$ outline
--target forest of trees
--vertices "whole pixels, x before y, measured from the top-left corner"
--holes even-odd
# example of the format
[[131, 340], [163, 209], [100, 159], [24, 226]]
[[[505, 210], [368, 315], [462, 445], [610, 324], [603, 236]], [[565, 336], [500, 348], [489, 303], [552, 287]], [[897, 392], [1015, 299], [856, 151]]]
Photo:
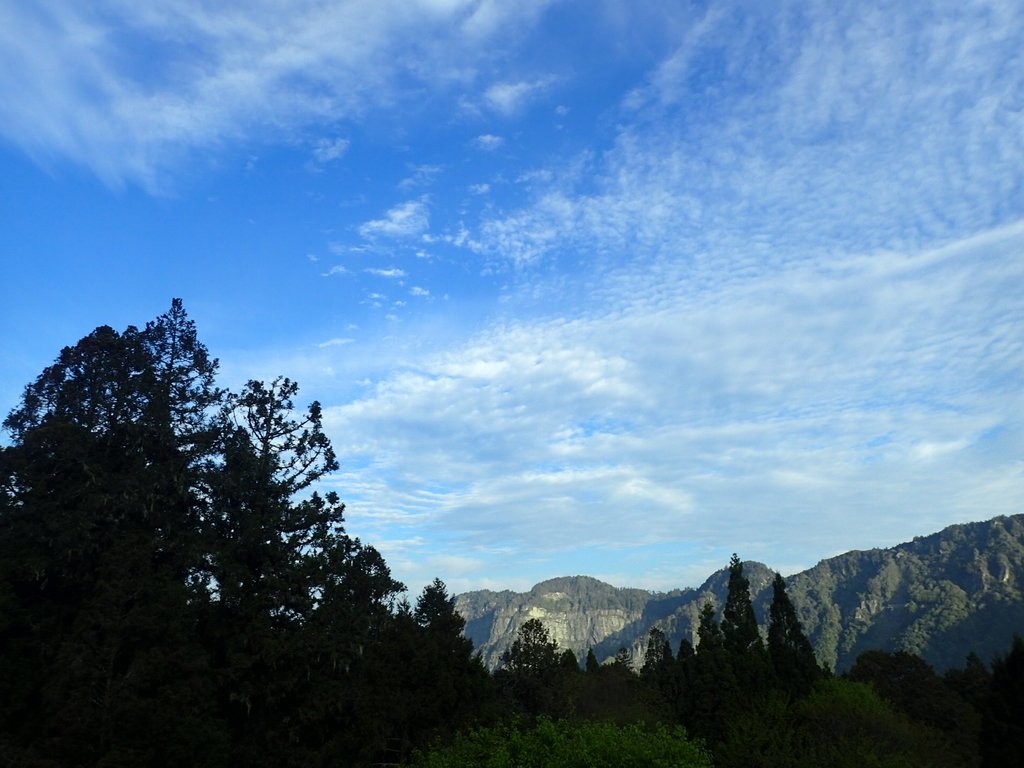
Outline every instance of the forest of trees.
[[318, 481], [338, 467], [317, 403], [298, 407], [298, 385], [286, 378], [249, 382], [237, 393], [216, 386], [217, 366], [178, 299], [167, 312], [141, 329], [100, 327], [61, 354], [26, 390], [3, 424], [8, 439], [0, 450], [0, 764], [14, 766], [339, 766], [393, 764], [436, 766], [711, 766], [1001, 766], [1024, 765], [1024, 640], [988, 666], [975, 656], [942, 677], [910, 653], [868, 652], [841, 678], [818, 665], [779, 575], [775, 580], [766, 638], [759, 630], [741, 560], [732, 557], [725, 606], [705, 605], [695, 646], [686, 640], [674, 649], [654, 627], [639, 670], [624, 648], [610, 664], [562, 651], [539, 620], [526, 622], [492, 675], [475, 654], [445, 583], [436, 579], [411, 603], [377, 551], [344, 531], [344, 506], [334, 493], [319, 494]]

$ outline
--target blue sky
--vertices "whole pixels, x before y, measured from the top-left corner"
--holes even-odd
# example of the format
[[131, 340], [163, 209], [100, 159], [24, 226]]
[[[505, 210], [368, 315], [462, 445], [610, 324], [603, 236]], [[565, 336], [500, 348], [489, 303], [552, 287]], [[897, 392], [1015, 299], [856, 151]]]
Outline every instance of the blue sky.
[[954, 523], [1022, 512], [1024, 503], [1024, 7], [1018, 2], [503, 2], [484, 0], [214, 3], [185, 0], [0, 2], [0, 335], [0, 405], [5, 413], [58, 351], [100, 325], [144, 324], [181, 297], [230, 385], [288, 374], [321, 403], [342, 467], [330, 482], [348, 503], [348, 529], [377, 547], [413, 592], [436, 575], [455, 589], [524, 588], [551, 576], [585, 573], [618, 585], [666, 589], [697, 584], [735, 552], [791, 573], [846, 549], [891, 545]]

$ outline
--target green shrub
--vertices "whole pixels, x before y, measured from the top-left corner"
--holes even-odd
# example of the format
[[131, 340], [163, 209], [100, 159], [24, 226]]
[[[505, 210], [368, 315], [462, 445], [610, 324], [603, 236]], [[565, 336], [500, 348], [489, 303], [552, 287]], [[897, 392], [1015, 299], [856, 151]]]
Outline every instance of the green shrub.
[[689, 739], [682, 727], [657, 726], [649, 729], [636, 725], [621, 726], [609, 723], [557, 721], [542, 718], [533, 727], [518, 721], [489, 728], [482, 728], [457, 738], [452, 745], [437, 747], [425, 754], [419, 754], [413, 764], [424, 768], [581, 768], [711, 768], [711, 756], [697, 743]]

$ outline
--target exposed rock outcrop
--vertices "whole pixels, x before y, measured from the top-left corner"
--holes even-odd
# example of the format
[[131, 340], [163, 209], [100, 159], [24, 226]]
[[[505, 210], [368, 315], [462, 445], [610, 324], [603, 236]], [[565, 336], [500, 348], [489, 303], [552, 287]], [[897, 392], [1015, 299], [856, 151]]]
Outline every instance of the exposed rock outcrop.
[[[850, 552], [818, 563], [815, 567], [787, 579], [789, 594], [820, 660], [840, 671], [847, 669], [861, 652], [868, 649], [907, 650], [921, 656], [939, 670], [961, 665], [971, 650], [987, 661], [1010, 646], [1014, 633], [1024, 634], [1024, 598], [1019, 585], [1024, 568], [1024, 514], [951, 527], [892, 548]], [[620, 589], [586, 576], [556, 578], [537, 585], [529, 593], [478, 591], [457, 596], [456, 607], [467, 621], [466, 631], [488, 666], [494, 669], [521, 625], [530, 618], [540, 618], [561, 648], [571, 648], [581, 662], [592, 647], [600, 661], [612, 658], [621, 647], [630, 650], [637, 666], [642, 664], [649, 628], [659, 626], [675, 650], [684, 638], [695, 644], [700, 608], [710, 599], [720, 610], [727, 594], [728, 571], [722, 568], [698, 588], [659, 593], [636, 589]], [[766, 565], [749, 561], [743, 564], [759, 618], [766, 623], [773, 573]]]

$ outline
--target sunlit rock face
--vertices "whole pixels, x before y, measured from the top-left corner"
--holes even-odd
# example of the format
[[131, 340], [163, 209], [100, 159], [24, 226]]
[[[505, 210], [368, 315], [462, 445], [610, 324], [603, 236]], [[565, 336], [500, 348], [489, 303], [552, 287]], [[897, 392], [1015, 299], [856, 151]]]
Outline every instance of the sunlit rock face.
[[[674, 607], [681, 599], [683, 591], [664, 594], [635, 589], [619, 589], [589, 577], [578, 576], [558, 578], [540, 583], [527, 593], [480, 591], [457, 596], [456, 607], [467, 621], [466, 633], [480, 652], [489, 668], [495, 668], [499, 663], [501, 654], [512, 643], [520, 626], [532, 618], [540, 619], [561, 649], [571, 649], [582, 662], [590, 648], [600, 651], [608, 640], [629, 631], [641, 625], [649, 615], [648, 610], [654, 602], [668, 598]], [[659, 611], [659, 619], [667, 614], [666, 607]], [[605, 658], [615, 654], [613, 650], [603, 654]]]
[[[787, 577], [788, 593], [820, 661], [839, 672], [848, 669], [863, 650], [903, 650], [918, 654], [939, 671], [960, 666], [971, 651], [987, 662], [1010, 647], [1014, 633], [1024, 628], [1024, 595], [1019, 578], [1024, 571], [1024, 514], [950, 527], [893, 548], [851, 552], [821, 561], [815, 568]], [[663, 593], [617, 588], [586, 576], [565, 577], [542, 582], [526, 593], [479, 591], [457, 596], [456, 607], [467, 621], [466, 632], [490, 669], [499, 666], [501, 653], [511, 645], [520, 626], [531, 618], [540, 619], [561, 649], [571, 649], [582, 664], [590, 648], [602, 663], [624, 648], [631, 653], [635, 668], [642, 666], [648, 632], [655, 626], [661, 629], [675, 652], [683, 638], [695, 645], [700, 608], [709, 600], [721, 611], [727, 595], [728, 572], [725, 568], [711, 575], [701, 587]], [[744, 561], [744, 575], [748, 579], [756, 613], [765, 634], [773, 571], [761, 563]]]

